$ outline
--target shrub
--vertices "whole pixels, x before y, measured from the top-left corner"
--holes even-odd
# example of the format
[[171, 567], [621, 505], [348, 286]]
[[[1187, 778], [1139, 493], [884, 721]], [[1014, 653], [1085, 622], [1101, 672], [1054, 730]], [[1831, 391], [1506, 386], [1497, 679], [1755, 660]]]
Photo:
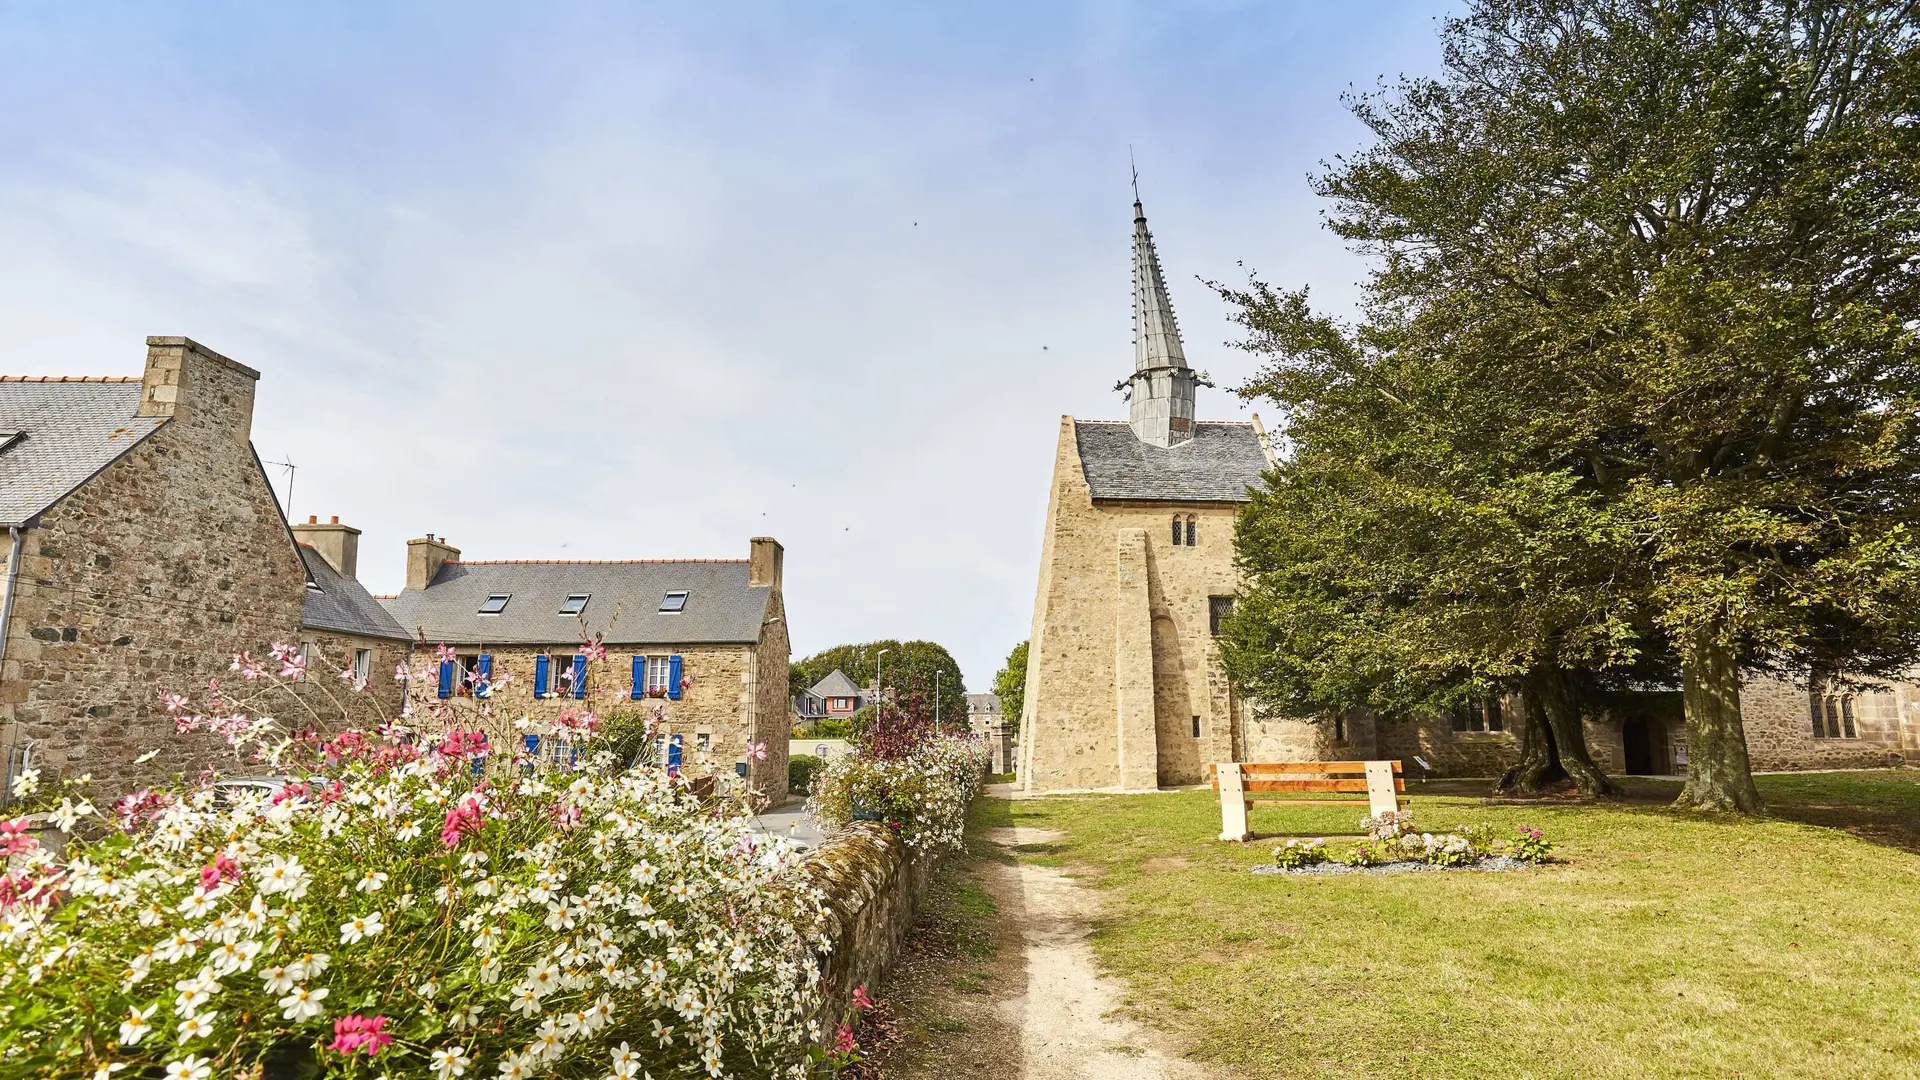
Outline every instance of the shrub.
[[929, 734], [901, 756], [885, 758], [865, 753], [834, 758], [811, 776], [807, 814], [824, 827], [840, 826], [857, 819], [884, 821], [909, 847], [921, 849], [958, 848], [962, 838], [967, 810], [984, 776], [988, 755], [980, 740], [964, 734]]
[[1422, 845], [1425, 861], [1434, 866], [1453, 867], [1471, 865], [1476, 859], [1471, 842], [1463, 835], [1456, 833], [1436, 836], [1432, 834], [1422, 834], [1419, 839]]
[[[54, 813], [66, 829], [100, 836], [59, 853], [38, 848], [19, 822], [0, 823], [0, 845], [13, 865], [0, 879], [0, 1074], [38, 1077], [274, 1075], [604, 1077], [612, 1055], [617, 1075], [805, 1076], [820, 977], [812, 949], [826, 923], [820, 896], [790, 871], [795, 849], [755, 833], [737, 803], [694, 799], [686, 781], [653, 768], [617, 769], [614, 754], [508, 755], [471, 727], [420, 735], [398, 728], [291, 739], [252, 712], [241, 714], [232, 694], [208, 716], [183, 715], [181, 728], [211, 727], [282, 774], [301, 777], [276, 793], [217, 790], [208, 784], [128, 795], [106, 812], [69, 795]], [[593, 752], [592, 723], [575, 723], [568, 737]]]
[[1380, 865], [1393, 860], [1397, 857], [1390, 848], [1376, 841], [1362, 841], [1349, 851], [1342, 861], [1350, 867], [1367, 867]]
[[790, 792], [804, 794], [808, 792], [810, 783], [814, 775], [824, 764], [821, 758], [812, 755], [794, 754], [789, 758], [789, 773], [788, 782]]
[[1460, 826], [1454, 833], [1466, 840], [1474, 860], [1490, 857], [1493, 853], [1495, 845], [1495, 829], [1489, 821], [1474, 825]]
[[1550, 860], [1553, 849], [1552, 843], [1545, 839], [1543, 831], [1534, 827], [1521, 826], [1510, 844], [1509, 855], [1520, 862], [1536, 865]]
[[1323, 839], [1315, 839], [1306, 841], [1291, 839], [1274, 850], [1275, 864], [1286, 869], [1298, 869], [1326, 862], [1329, 858]]

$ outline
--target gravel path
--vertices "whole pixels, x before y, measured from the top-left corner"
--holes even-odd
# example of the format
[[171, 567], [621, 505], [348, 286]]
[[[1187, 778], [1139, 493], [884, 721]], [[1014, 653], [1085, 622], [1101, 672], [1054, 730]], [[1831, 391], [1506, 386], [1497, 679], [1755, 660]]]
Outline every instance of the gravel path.
[[[986, 882], [1003, 916], [1019, 928], [1027, 976], [1025, 989], [998, 1002], [998, 1008], [1020, 1035], [1019, 1071], [1005, 1074], [1014, 1080], [1213, 1080], [1217, 1074], [1167, 1052], [1159, 1035], [1116, 1014], [1121, 997], [1121, 987], [1098, 972], [1088, 940], [1098, 898], [1055, 868], [1019, 863], [996, 863], [987, 871]], [[1060, 834], [1026, 827], [989, 831], [986, 838], [1004, 846], [1047, 844], [1064, 839]]]

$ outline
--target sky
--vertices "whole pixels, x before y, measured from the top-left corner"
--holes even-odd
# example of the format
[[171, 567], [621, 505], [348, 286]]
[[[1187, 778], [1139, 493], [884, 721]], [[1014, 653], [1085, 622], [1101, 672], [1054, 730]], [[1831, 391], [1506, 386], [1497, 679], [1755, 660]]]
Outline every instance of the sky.
[[1307, 285], [1329, 310], [1350, 309], [1365, 266], [1324, 229], [1310, 175], [1367, 140], [1340, 95], [1437, 66], [1436, 3], [1293, 2], [605, 3], [0, 3], [0, 373], [138, 376], [147, 334], [186, 335], [261, 372], [252, 437], [295, 518], [336, 516], [361, 530], [360, 579], [377, 593], [401, 588], [408, 537], [444, 535], [470, 559], [744, 558], [756, 534], [781, 540], [794, 656], [873, 638], [932, 639], [950, 648], [977, 692], [1029, 631], [1058, 418], [1125, 418], [1114, 384], [1131, 371], [1129, 151], [1192, 363], [1221, 388], [1200, 391], [1200, 419], [1244, 419], [1250, 408], [1228, 391], [1256, 369], [1206, 280]]

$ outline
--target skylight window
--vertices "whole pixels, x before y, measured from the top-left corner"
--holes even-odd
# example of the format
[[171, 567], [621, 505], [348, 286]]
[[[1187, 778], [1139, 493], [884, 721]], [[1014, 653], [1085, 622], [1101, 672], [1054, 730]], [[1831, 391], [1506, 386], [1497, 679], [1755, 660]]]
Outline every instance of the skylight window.
[[558, 614], [564, 616], [579, 615], [587, 605], [591, 594], [570, 594], [561, 607]]
[[688, 591], [669, 591], [664, 596], [659, 609], [660, 613], [677, 613], [683, 611], [689, 595]]
[[491, 594], [478, 610], [478, 614], [499, 614], [504, 610], [511, 598], [511, 594]]
[[24, 432], [13, 430], [0, 430], [0, 451], [7, 449], [24, 437]]

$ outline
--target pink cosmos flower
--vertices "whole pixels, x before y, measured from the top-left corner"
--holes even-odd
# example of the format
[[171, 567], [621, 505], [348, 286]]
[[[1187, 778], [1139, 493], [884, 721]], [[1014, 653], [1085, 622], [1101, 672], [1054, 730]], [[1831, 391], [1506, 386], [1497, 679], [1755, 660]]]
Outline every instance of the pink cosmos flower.
[[35, 838], [27, 834], [29, 823], [26, 817], [11, 821], [0, 821], [0, 859], [18, 854], [25, 854], [36, 850], [39, 846]]
[[766, 741], [749, 742], [747, 749], [747, 756], [754, 760], [765, 760], [768, 754]]
[[225, 853], [217, 853], [212, 862], [200, 870], [199, 881], [201, 888], [209, 891], [224, 882], [241, 880], [243, 874], [236, 862]]
[[334, 1028], [337, 1037], [326, 1049], [348, 1055], [363, 1048], [369, 1056], [376, 1055], [394, 1040], [383, 1030], [388, 1018], [384, 1016], [369, 1017], [355, 1014], [341, 1017], [335, 1021]]
[[444, 643], [437, 646], [435, 655], [437, 663], [453, 663], [457, 661], [457, 651]]
[[843, 1022], [838, 1028], [832, 1050], [836, 1054], [846, 1054], [857, 1050], [857, 1044], [849, 1024]]
[[188, 705], [188, 699], [185, 695], [174, 693], [161, 693], [161, 702], [166, 711], [170, 713], [177, 712]]
[[866, 1011], [872, 1009], [874, 1004], [863, 984], [853, 992], [852, 1001], [854, 1008], [860, 1011]]
[[448, 850], [456, 849], [464, 836], [479, 832], [486, 822], [480, 798], [469, 794], [456, 806], [449, 808], [443, 826], [441, 841]]
[[240, 672], [243, 678], [249, 681], [257, 680], [265, 675], [265, 668], [257, 661], [252, 658], [249, 653], [243, 651], [235, 654], [229, 669]]

